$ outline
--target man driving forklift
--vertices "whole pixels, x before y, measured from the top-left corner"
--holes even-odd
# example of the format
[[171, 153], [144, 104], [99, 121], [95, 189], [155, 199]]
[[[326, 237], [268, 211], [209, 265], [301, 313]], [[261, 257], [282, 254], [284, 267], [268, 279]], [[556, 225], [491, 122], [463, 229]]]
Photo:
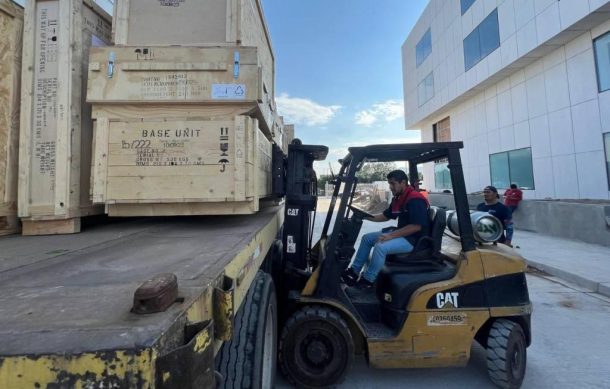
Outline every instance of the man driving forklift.
[[[387, 176], [388, 183], [393, 196], [390, 206], [383, 213], [370, 217], [365, 217], [364, 220], [379, 222], [398, 219], [397, 228], [391, 228], [365, 234], [361, 240], [360, 246], [352, 263], [342, 274], [342, 281], [349, 286], [355, 286], [359, 289], [367, 291], [373, 289], [377, 276], [384, 265], [386, 256], [390, 254], [403, 254], [411, 252], [420, 238], [428, 234], [430, 225], [428, 216], [429, 202], [419, 191], [409, 184], [406, 173], [401, 170], [393, 170]], [[365, 271], [360, 275], [365, 264], [367, 264]], [[374, 249], [369, 261], [370, 249]]]

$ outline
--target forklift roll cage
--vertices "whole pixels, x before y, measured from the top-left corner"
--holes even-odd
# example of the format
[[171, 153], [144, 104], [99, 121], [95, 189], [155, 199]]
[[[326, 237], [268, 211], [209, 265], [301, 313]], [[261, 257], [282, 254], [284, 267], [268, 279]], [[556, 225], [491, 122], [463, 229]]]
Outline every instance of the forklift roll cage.
[[[463, 252], [475, 250], [476, 246], [469, 211], [460, 155], [460, 149], [464, 146], [461, 142], [375, 145], [360, 147], [351, 147], [346, 157], [339, 161], [341, 165], [340, 171], [333, 181], [334, 189], [319, 242], [313, 250], [311, 245], [312, 221], [311, 213], [315, 212], [317, 197], [312, 161], [325, 159], [327, 149], [323, 146], [303, 145], [298, 142], [291, 145], [287, 163], [286, 186], [286, 219], [283, 243], [286, 248], [287, 264], [298, 272], [305, 273], [313, 267], [319, 266], [319, 277], [313, 297], [323, 299], [336, 299], [351, 308], [351, 304], [340, 286], [339, 280], [341, 272], [346, 268], [355, 251], [354, 246], [362, 224], [362, 218], [350, 218], [351, 205], [357, 183], [356, 174], [366, 162], [408, 162], [410, 182], [417, 188], [419, 180], [417, 165], [447, 158], [450, 172]], [[296, 239], [301, 249], [290, 250], [291, 244], [290, 239]], [[332, 232], [328, 235], [339, 197], [340, 199]], [[317, 265], [315, 258], [325, 258]]]

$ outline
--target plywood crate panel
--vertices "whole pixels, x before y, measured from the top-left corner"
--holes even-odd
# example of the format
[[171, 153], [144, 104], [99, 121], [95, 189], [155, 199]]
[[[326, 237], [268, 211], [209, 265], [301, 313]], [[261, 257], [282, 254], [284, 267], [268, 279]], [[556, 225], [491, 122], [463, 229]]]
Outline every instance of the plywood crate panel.
[[263, 69], [263, 83], [272, 102], [274, 98], [274, 57], [269, 34], [260, 0], [116, 0], [113, 30], [115, 45], [142, 46], [168, 45], [197, 46], [235, 45], [257, 47]]
[[31, 0], [26, 3], [24, 22], [24, 42], [22, 78], [22, 97], [20, 139], [18, 215], [24, 219], [23, 232], [35, 234], [45, 233], [44, 222], [49, 220], [47, 233], [79, 232], [81, 216], [103, 212], [99, 207], [94, 207], [89, 197], [92, 133], [91, 106], [85, 103], [89, 47], [109, 44], [111, 39], [111, 17], [89, 0]]
[[271, 143], [259, 129], [256, 120], [245, 115], [206, 117], [204, 109], [191, 117], [167, 118], [112, 119], [98, 118], [96, 127], [93, 199], [97, 203], [106, 204], [109, 216], [152, 216], [209, 214], [251, 214], [259, 210], [259, 199], [271, 195]]
[[21, 59], [23, 23], [23, 9], [9, 0], [0, 0], [0, 104], [1, 108], [0, 113], [0, 235], [4, 235], [17, 232], [20, 228], [17, 216], [17, 178], [20, 95]]
[[127, 103], [139, 104], [160, 103], [183, 104], [187, 103], [224, 104], [249, 103], [253, 111], [252, 115], [262, 119], [262, 127], [271, 133], [272, 121], [267, 125], [266, 117], [271, 117], [273, 105], [265, 102], [271, 99], [263, 84], [265, 73], [270, 70], [261, 66], [259, 59], [259, 50], [255, 47], [138, 47], [104, 47], [91, 49], [89, 69], [87, 101], [96, 105]]

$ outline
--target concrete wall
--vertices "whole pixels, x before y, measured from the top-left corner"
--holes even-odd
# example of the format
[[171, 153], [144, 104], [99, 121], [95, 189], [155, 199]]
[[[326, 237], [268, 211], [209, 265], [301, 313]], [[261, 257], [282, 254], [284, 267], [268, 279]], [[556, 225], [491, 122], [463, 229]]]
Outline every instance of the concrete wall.
[[[513, 217], [516, 228], [548, 235], [602, 245], [610, 247], [610, 204], [596, 204], [559, 201], [549, 201], [523, 200]], [[454, 210], [453, 194], [430, 194], [430, 201], [432, 205], [446, 207]], [[472, 209], [479, 203], [483, 201], [482, 195], [469, 195], [469, 203]]]

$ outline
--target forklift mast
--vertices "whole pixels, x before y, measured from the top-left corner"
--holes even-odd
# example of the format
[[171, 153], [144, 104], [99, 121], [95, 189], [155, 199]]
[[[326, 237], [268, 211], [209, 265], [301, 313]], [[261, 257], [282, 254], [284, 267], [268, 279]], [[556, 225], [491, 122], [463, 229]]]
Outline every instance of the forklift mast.
[[317, 177], [313, 167], [314, 161], [325, 160], [329, 147], [317, 145], [303, 145], [297, 138], [289, 147], [287, 159], [285, 160], [284, 175], [285, 214], [282, 241], [284, 249], [284, 261], [285, 265], [297, 271], [306, 271], [309, 265], [308, 260], [311, 247], [317, 200]]

